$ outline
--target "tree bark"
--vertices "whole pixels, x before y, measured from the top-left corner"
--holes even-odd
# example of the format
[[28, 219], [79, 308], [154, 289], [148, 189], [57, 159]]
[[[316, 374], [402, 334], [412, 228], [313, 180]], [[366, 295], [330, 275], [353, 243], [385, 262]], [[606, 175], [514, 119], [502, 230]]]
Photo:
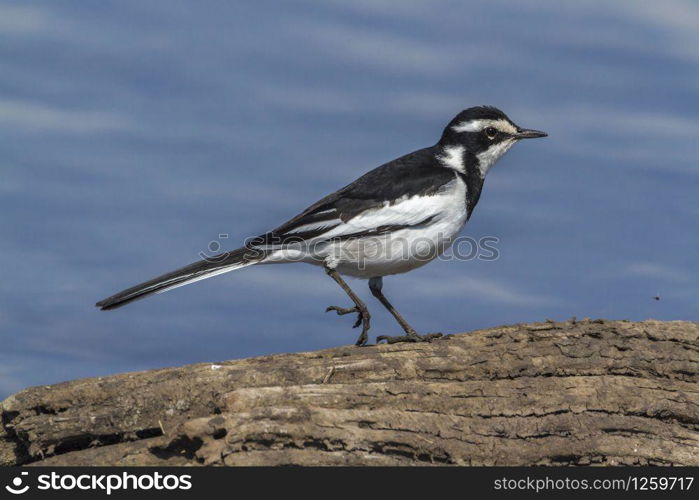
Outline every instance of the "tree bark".
[[573, 320], [561, 323], [551, 322], [507, 326], [455, 335], [429, 343], [336, 348], [320, 351], [187, 366], [79, 380], [24, 390], [1, 402], [0, 464], [63, 465], [533, 465], [699, 465], [699, 324], [688, 322]]

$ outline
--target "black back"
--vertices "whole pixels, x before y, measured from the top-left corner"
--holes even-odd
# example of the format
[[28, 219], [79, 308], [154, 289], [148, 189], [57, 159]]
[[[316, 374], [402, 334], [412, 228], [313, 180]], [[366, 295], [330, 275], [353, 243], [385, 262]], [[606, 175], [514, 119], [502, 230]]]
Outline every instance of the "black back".
[[[436, 157], [439, 149], [434, 146], [416, 151], [380, 166], [362, 176], [350, 184], [316, 202], [301, 213], [277, 228], [251, 242], [252, 246], [263, 244], [285, 242], [289, 237], [293, 240], [314, 238], [325, 232], [323, 228], [301, 232], [290, 232], [304, 225], [339, 219], [346, 222], [364, 211], [392, 203], [403, 196], [423, 195], [428, 196], [438, 191], [442, 186], [455, 179], [457, 172], [443, 167]], [[395, 227], [380, 228], [385, 231], [398, 229]]]

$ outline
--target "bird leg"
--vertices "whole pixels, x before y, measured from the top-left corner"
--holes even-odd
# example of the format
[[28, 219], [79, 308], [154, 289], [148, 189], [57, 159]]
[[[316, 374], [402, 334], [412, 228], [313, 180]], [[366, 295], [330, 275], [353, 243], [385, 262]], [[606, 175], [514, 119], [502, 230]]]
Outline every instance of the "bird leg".
[[326, 266], [325, 271], [345, 292], [350, 298], [354, 302], [355, 306], [350, 308], [344, 308], [336, 306], [329, 306], [326, 310], [326, 312], [333, 310], [339, 315], [344, 315], [356, 312], [358, 316], [353, 328], [356, 328], [362, 325], [362, 331], [355, 344], [358, 346], [365, 346], [368, 340], [368, 331], [370, 327], [370, 314], [364, 302], [356, 295], [342, 278], [337, 271]]
[[407, 334], [403, 336], [377, 336], [377, 343], [384, 341], [390, 344], [404, 342], [428, 342], [437, 338], [442, 337], [442, 333], [435, 333], [420, 335], [412, 328], [382, 293], [382, 277], [375, 277], [370, 279], [369, 286], [372, 293], [393, 316]]

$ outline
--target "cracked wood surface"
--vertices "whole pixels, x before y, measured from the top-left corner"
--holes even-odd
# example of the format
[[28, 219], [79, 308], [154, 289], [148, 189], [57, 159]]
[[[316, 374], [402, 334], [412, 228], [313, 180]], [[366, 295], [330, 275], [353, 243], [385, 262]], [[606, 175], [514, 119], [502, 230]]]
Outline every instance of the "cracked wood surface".
[[27, 389], [1, 402], [0, 464], [63, 465], [441, 465], [504, 465], [619, 464], [699, 465], [699, 324], [687, 322], [572, 321], [513, 325], [451, 336], [428, 344], [397, 344], [359, 348], [348, 346], [313, 352], [270, 356], [217, 363], [209, 363], [80, 380]]

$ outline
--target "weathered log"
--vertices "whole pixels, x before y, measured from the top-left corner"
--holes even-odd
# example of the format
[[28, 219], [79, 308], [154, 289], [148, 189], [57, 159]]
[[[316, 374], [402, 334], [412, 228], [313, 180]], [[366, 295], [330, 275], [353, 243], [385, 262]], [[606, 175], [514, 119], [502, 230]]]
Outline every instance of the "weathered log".
[[684, 322], [573, 321], [515, 325], [451, 336], [428, 344], [398, 344], [358, 348], [351, 346], [318, 351], [194, 365], [80, 380], [24, 390], [1, 402], [0, 464], [65, 465], [417, 465], [440, 464], [474, 465], [647, 464], [699, 465], [699, 323]]

